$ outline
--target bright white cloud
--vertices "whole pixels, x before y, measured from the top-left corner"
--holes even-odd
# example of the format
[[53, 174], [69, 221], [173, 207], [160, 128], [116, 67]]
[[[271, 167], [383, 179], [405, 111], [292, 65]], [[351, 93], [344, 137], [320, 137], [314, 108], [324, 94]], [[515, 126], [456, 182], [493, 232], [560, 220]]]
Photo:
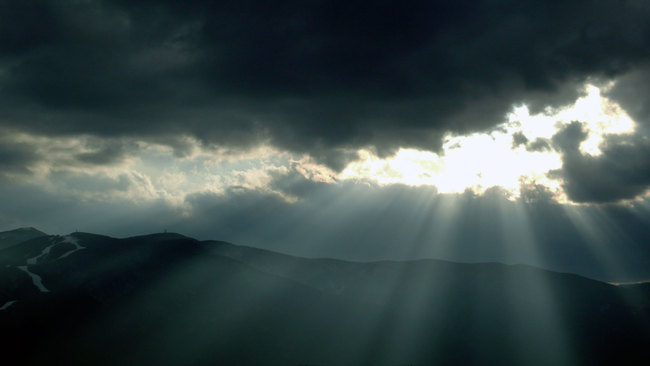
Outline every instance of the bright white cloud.
[[[382, 185], [399, 183], [415, 186], [427, 185], [442, 193], [455, 193], [471, 190], [479, 194], [494, 186], [502, 187], [516, 198], [522, 182], [542, 184], [554, 192], [559, 200], [566, 201], [559, 182], [547, 177], [547, 172], [562, 168], [561, 155], [551, 148], [551, 137], [567, 123], [576, 120], [583, 122], [590, 136], [579, 146], [584, 153], [600, 155], [599, 145], [607, 134], [624, 134], [634, 132], [635, 124], [618, 105], [603, 97], [598, 86], [585, 85], [585, 94], [572, 105], [559, 110], [548, 110], [532, 116], [525, 105], [515, 106], [502, 123], [489, 132], [446, 137], [441, 154], [410, 149], [401, 149], [392, 157], [381, 159], [370, 150], [358, 150], [360, 159], [348, 165], [343, 172], [337, 173], [305, 156], [295, 156], [266, 145], [244, 151], [206, 147], [190, 137], [177, 139], [186, 153], [181, 155], [163, 142], [122, 139], [113, 140], [87, 136], [59, 137], [37, 136], [17, 132], [10, 135], [12, 141], [33, 146], [38, 157], [29, 168], [32, 173], [30, 183], [46, 187], [49, 191], [74, 193], [86, 199], [108, 200], [115, 198], [147, 201], [161, 199], [181, 206], [188, 194], [203, 192], [223, 193], [235, 187], [274, 193], [292, 202], [297, 199], [272, 188], [273, 179], [293, 171], [312, 181], [330, 183], [347, 180], [357, 180]], [[527, 142], [513, 145], [514, 133], [523, 134]], [[530, 148], [536, 142], [542, 144], [544, 148]], [[93, 181], [99, 187], [104, 189], [90, 189]]]
[[381, 159], [366, 149], [360, 152], [362, 159], [349, 165], [339, 178], [372, 180], [380, 184], [400, 183], [418, 186], [423, 185], [435, 186], [441, 193], [455, 193], [470, 190], [480, 193], [491, 187], [498, 186], [505, 188], [516, 197], [522, 182], [542, 184], [554, 191], [560, 200], [564, 200], [559, 183], [546, 177], [548, 171], [562, 168], [562, 161], [559, 153], [550, 149], [527, 149], [524, 143], [513, 149], [513, 133], [523, 133], [529, 142], [540, 141], [550, 146], [550, 139], [565, 124], [575, 120], [583, 122], [590, 136], [579, 146], [583, 152], [593, 155], [600, 154], [599, 146], [606, 134], [621, 134], [634, 132], [634, 122], [617, 104], [601, 96], [600, 89], [592, 85], [585, 85], [585, 94], [572, 105], [559, 110], [548, 110], [532, 116], [525, 105], [515, 107], [505, 122], [488, 133], [478, 133], [462, 136], [448, 136], [443, 147], [443, 153], [439, 155], [431, 152], [403, 149], [394, 156], [387, 159]]

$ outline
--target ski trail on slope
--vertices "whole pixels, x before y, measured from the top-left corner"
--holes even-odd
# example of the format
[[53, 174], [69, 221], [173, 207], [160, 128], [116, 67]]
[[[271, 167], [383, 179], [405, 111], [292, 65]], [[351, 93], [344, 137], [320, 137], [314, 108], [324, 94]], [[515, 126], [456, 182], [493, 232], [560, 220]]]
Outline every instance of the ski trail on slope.
[[16, 302], [16, 300], [12, 300], [7, 302], [0, 307], [0, 311], [6, 310], [7, 309]]
[[51, 292], [43, 285], [42, 280], [42, 278], [38, 275], [30, 271], [29, 270], [27, 266], [26, 265], [24, 266], [17, 266], [17, 268], [23, 271], [28, 274], [31, 278], [32, 279], [32, 283], [42, 292]]
[[58, 244], [59, 243], [54, 243], [43, 249], [43, 250], [40, 254], [34, 257], [27, 259], [27, 265], [32, 265], [37, 263], [40, 258], [47, 256], [50, 252], [52, 247]]
[[[32, 280], [32, 283], [42, 292], [49, 292], [49, 290], [44, 286], [42, 282], [42, 278], [38, 275], [30, 271], [27, 266], [37, 264], [40, 259], [46, 256], [50, 253], [52, 247], [59, 243], [53, 243], [42, 250], [42, 251], [39, 255], [27, 259], [26, 265], [22, 266], [17, 266], [17, 268], [23, 271], [29, 275]], [[11, 305], [10, 303], [7, 307]]]
[[[43, 249], [39, 255], [27, 259], [26, 264], [27, 265], [17, 266], [16, 267], [29, 275], [34, 285], [42, 292], [50, 292], [50, 290], [45, 287], [43, 283], [42, 277], [37, 274], [30, 271], [28, 266], [37, 264], [41, 259], [49, 255], [53, 246], [62, 243], [68, 243], [72, 244], [76, 247], [55, 259], [58, 260], [67, 257], [76, 252], [86, 248], [79, 244], [78, 240], [79, 239], [69, 235], [64, 237], [64, 240], [59, 242], [55, 242]], [[4, 310], [13, 304], [16, 301], [9, 301], [2, 306], [0, 310]]]
[[57, 260], [60, 259], [64, 258], [72, 254], [77, 251], [84, 249], [86, 248], [82, 246], [78, 243], [78, 238], [68, 235], [69, 236], [65, 236], [64, 240], [60, 243], [69, 243], [74, 245], [76, 249], [73, 249], [60, 256]]

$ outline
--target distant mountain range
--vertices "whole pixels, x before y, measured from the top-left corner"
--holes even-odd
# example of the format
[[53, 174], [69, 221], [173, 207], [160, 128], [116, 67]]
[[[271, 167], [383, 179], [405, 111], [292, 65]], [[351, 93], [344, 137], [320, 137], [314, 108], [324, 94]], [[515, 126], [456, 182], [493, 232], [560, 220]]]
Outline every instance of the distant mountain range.
[[435, 260], [367, 262], [363, 263], [326, 259], [308, 259], [217, 241], [199, 241], [179, 234], [165, 233], [120, 239], [86, 233], [74, 233], [65, 236], [47, 235], [33, 228], [0, 232], [0, 325], [4, 358], [21, 360], [21, 364], [164, 365], [429, 365], [433, 364], [590, 365], [648, 364], [650, 355], [650, 284], [616, 286], [571, 274], [553, 272], [527, 266], [492, 263], [464, 264]]

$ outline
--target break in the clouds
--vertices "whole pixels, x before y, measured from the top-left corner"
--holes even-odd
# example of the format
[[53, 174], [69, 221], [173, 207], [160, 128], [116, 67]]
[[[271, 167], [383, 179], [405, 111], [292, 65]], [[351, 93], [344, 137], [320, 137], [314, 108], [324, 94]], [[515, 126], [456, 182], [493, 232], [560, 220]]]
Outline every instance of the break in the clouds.
[[[512, 130], [512, 122], [533, 123], [507, 118], [522, 105], [533, 115], [556, 116], [588, 93], [588, 83], [603, 88], [608, 99], [640, 123], [625, 153], [626, 160], [643, 161], [648, 157], [643, 141], [647, 133], [647, 87], [650, 35], [650, 8], [645, 1], [548, 1], [394, 2], [282, 1], [278, 2], [56, 1], [3, 1], [0, 6], [0, 123], [3, 144], [0, 154], [3, 177], [74, 170], [78, 174], [104, 174], [114, 179], [121, 174], [111, 167], [135, 167], [151, 146], [167, 146], [179, 160], [217, 151], [240, 155], [266, 147], [297, 160], [313, 162], [339, 178], [361, 177], [360, 171], [378, 170], [362, 164], [370, 158], [388, 161], [375, 181], [434, 185], [441, 191], [483, 190], [497, 184], [512, 189], [521, 175], [540, 182], [547, 171], [565, 196], [580, 202], [605, 202], [634, 198], [645, 192], [646, 181], [629, 172], [619, 179], [593, 179], [604, 186], [587, 188], [573, 173], [579, 157], [551, 145], [552, 135]], [[484, 135], [496, 140], [502, 131], [512, 132], [511, 150], [520, 150], [535, 167], [505, 172], [495, 167], [515, 158], [499, 149], [464, 137]], [[404, 150], [421, 151], [431, 162], [414, 175], [389, 164]], [[608, 129], [590, 129], [592, 151], [597, 150]], [[620, 184], [635, 187], [607, 196], [592, 193]], [[595, 176], [616, 174], [607, 163], [587, 169]], [[467, 145], [482, 146], [468, 152]]]
[[[364, 258], [436, 256], [458, 260], [501, 260], [539, 264], [548, 263], [589, 261], [596, 244], [640, 268], [649, 268], [647, 250], [640, 244], [647, 236], [650, 141], [650, 6], [647, 1], [356, 1], [93, 1], [0, 0], [0, 201], [0, 227], [33, 225], [52, 232], [80, 229], [126, 235], [167, 227], [208, 238], [221, 238], [307, 254]], [[591, 275], [605, 277], [604, 272], [588, 266]], [[529, 244], [520, 248], [512, 237]]]

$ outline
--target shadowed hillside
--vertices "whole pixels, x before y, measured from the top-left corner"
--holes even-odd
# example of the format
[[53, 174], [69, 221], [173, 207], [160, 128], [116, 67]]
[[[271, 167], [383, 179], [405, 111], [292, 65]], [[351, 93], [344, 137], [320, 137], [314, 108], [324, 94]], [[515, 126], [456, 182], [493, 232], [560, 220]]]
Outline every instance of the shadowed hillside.
[[40, 236], [0, 250], [0, 322], [8, 352], [31, 364], [62, 362], [74, 364], [229, 364], [325, 364], [332, 365], [459, 364], [498, 364], [567, 365], [620, 364], [623, 357], [632, 364], [646, 361], [650, 344], [650, 285], [615, 286], [574, 275], [550, 272], [526, 266], [509, 266], [495, 263], [463, 264], [434, 260], [358, 263], [327, 259], [307, 259], [216, 241], [201, 242], [178, 234], [158, 234], [122, 239], [75, 232], [67, 236]]
[[8, 231], [0, 232], [0, 249], [7, 248], [19, 243], [35, 238], [46, 236], [46, 234], [34, 228], [28, 227], [30, 228], [20, 228], [13, 230]]

